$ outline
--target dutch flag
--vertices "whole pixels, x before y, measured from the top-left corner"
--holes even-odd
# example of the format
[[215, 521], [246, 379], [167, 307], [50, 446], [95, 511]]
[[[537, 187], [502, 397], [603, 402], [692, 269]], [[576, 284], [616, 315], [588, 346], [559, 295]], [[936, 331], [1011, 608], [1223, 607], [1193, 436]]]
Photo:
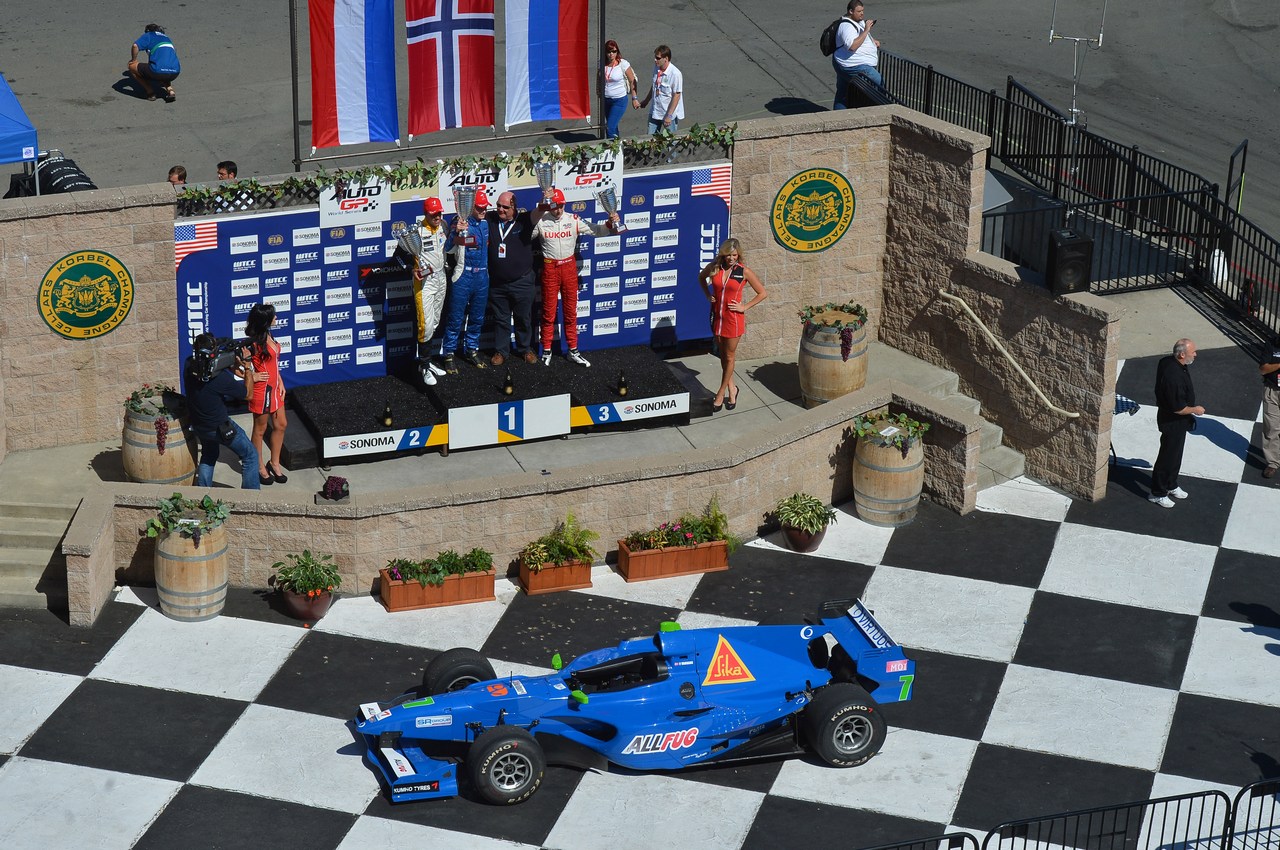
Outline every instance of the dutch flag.
[[506, 103], [505, 126], [543, 120], [590, 119], [590, 70], [587, 63], [587, 38], [588, 0], [529, 0], [509, 2], [506, 9]]
[[312, 91], [313, 149], [371, 142], [399, 142], [394, 39], [394, 0], [309, 0], [312, 71]]

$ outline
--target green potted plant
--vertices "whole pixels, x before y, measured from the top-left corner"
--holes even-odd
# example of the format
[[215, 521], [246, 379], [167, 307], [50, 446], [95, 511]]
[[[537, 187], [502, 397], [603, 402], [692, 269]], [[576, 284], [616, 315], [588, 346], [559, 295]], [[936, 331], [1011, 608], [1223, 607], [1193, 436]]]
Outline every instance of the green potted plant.
[[281, 591], [286, 607], [293, 617], [306, 621], [317, 621], [326, 614], [333, 600], [333, 593], [341, 585], [341, 578], [329, 554], [314, 554], [307, 548], [300, 553], [286, 555], [287, 561], [278, 561], [273, 564], [276, 573], [272, 578], [272, 584]]
[[519, 579], [527, 594], [535, 595], [563, 590], [579, 589], [591, 586], [591, 565], [600, 554], [590, 545], [600, 537], [597, 533], [580, 525], [573, 513], [569, 511], [564, 521], [557, 523], [552, 531], [528, 543], [519, 553]]
[[199, 621], [218, 616], [224, 607], [228, 580], [227, 542], [224, 525], [231, 512], [227, 504], [208, 495], [195, 501], [176, 492], [169, 497], [157, 501], [158, 514], [146, 522], [142, 534], [156, 540], [154, 563], [155, 578], [161, 611], [170, 618], [186, 621]]
[[852, 470], [855, 504], [859, 517], [870, 524], [891, 527], [907, 524], [915, 518], [924, 481], [925, 463], [923, 436], [930, 428], [930, 424], [920, 422], [901, 412], [892, 415], [885, 407], [853, 418], [853, 431], [858, 437]]
[[631, 532], [624, 538], [618, 540], [618, 569], [625, 580], [630, 582], [728, 569], [728, 558], [741, 544], [740, 539], [729, 531], [727, 516], [720, 507], [717, 497], [713, 497], [701, 513], [687, 513], [675, 520], [662, 523], [654, 529]]
[[860, 304], [851, 301], [841, 304], [829, 303], [804, 307], [797, 312], [803, 324], [797, 360], [803, 400], [807, 407], [813, 407], [863, 387], [866, 381], [867, 359], [866, 327], [868, 316], [867, 309]]
[[837, 513], [816, 497], [806, 493], [798, 492], [779, 501], [774, 512], [782, 528], [784, 540], [789, 549], [799, 552], [811, 552], [818, 548], [830, 524], [837, 521]]
[[418, 560], [399, 558], [389, 560], [387, 567], [380, 570], [379, 599], [389, 612], [447, 606], [495, 599], [495, 573], [492, 553], [482, 548], [474, 548], [463, 555], [449, 548], [437, 554], [434, 558]]
[[137, 483], [170, 484], [188, 484], [192, 482], [196, 469], [195, 436], [186, 437], [180, 417], [185, 415], [185, 400], [172, 386], [158, 384], [146, 384], [131, 393], [124, 401], [124, 420], [122, 434], [122, 462], [127, 479]]

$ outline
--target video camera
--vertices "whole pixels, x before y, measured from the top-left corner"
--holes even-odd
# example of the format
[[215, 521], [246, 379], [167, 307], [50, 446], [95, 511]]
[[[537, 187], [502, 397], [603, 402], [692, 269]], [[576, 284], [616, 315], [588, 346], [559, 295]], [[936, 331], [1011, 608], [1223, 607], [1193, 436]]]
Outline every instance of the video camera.
[[248, 339], [217, 338], [212, 346], [198, 347], [193, 352], [192, 376], [203, 382], [207, 382], [220, 372], [235, 365], [241, 358], [241, 351], [250, 344]]

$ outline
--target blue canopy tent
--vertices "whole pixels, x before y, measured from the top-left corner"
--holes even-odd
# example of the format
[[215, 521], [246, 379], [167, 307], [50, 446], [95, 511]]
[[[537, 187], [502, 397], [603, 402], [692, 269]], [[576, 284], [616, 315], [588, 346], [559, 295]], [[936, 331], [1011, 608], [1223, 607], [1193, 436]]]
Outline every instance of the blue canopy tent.
[[0, 163], [27, 162], [36, 162], [38, 153], [37, 132], [4, 77], [0, 74]]

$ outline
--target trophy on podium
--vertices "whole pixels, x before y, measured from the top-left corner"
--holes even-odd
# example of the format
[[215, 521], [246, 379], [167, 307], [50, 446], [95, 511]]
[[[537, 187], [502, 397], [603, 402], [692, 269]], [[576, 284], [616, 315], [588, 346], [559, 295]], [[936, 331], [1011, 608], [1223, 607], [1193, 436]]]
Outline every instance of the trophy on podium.
[[454, 186], [453, 195], [456, 211], [462, 224], [461, 236], [465, 237], [469, 234], [468, 219], [474, 205], [477, 188], [469, 186]]
[[[595, 193], [595, 197], [601, 206], [611, 218], [618, 211], [618, 205], [616, 189], [610, 184], [605, 184]], [[621, 233], [626, 232], [627, 228], [619, 216], [616, 232]]]
[[424, 263], [422, 257], [423, 245], [422, 236], [417, 226], [404, 228], [396, 237], [399, 247], [414, 257], [422, 275], [429, 276], [434, 271], [429, 265]]
[[547, 161], [538, 161], [533, 164], [535, 175], [543, 196], [543, 201], [549, 201], [551, 197], [551, 193], [554, 186], [555, 170], [554, 163]]

